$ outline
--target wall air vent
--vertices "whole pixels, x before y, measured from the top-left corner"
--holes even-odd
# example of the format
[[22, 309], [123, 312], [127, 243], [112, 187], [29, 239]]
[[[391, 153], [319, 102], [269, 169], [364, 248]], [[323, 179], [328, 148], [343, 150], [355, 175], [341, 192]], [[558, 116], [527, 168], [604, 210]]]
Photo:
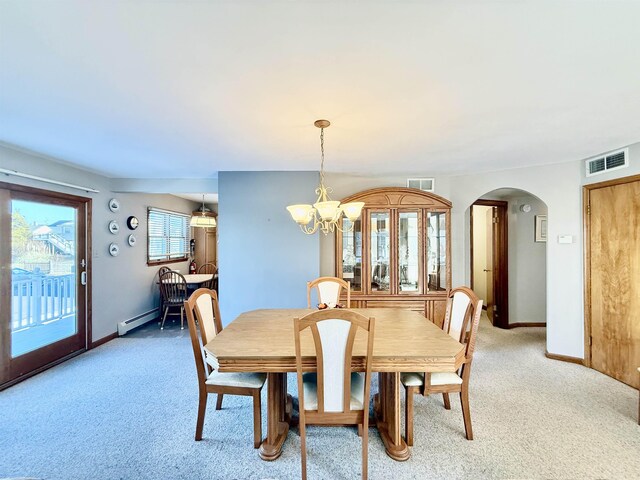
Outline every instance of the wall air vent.
[[407, 178], [407, 188], [414, 188], [419, 189], [423, 191], [430, 192], [435, 192], [435, 178]]
[[587, 177], [626, 167], [628, 166], [628, 148], [615, 151], [596, 157], [586, 160], [586, 175]]

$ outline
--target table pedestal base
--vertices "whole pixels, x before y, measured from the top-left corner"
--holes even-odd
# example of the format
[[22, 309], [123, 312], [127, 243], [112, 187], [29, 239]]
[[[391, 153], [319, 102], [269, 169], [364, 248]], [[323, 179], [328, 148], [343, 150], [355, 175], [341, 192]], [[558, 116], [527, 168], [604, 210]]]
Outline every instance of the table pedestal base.
[[407, 461], [410, 457], [410, 451], [406, 443], [401, 434], [401, 410], [400, 387], [400, 373], [379, 373], [379, 393], [374, 396], [374, 403], [375, 421], [382, 440], [384, 444], [387, 455], [397, 461]]
[[286, 439], [291, 421], [293, 408], [292, 399], [287, 393], [287, 373], [269, 373], [267, 379], [268, 388], [267, 401], [267, 436], [263, 441], [259, 449], [259, 455], [261, 459], [268, 461], [276, 460], [281, 455], [283, 443]]

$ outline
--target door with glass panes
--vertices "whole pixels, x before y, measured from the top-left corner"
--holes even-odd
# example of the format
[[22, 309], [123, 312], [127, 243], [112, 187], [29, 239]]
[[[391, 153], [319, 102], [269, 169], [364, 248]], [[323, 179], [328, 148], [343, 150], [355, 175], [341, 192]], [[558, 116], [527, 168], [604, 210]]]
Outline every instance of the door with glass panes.
[[38, 371], [59, 360], [85, 349], [87, 345], [87, 295], [88, 261], [87, 214], [91, 200], [86, 198], [11, 184], [0, 184], [0, 265], [2, 274], [0, 278], [0, 385], [9, 383]]

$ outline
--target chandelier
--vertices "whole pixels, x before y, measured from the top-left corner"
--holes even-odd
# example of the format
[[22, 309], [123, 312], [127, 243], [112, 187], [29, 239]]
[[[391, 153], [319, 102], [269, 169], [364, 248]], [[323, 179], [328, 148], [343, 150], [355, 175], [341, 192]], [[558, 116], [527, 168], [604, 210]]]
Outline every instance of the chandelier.
[[201, 211], [196, 211], [192, 212], [192, 216], [190, 220], [190, 226], [193, 227], [209, 228], [216, 227], [217, 223], [216, 222], [215, 215], [205, 207], [205, 196], [203, 193], [203, 201]]
[[[314, 193], [318, 196], [316, 201], [313, 205], [305, 204], [301, 204], [291, 205], [286, 207], [293, 219], [300, 227], [305, 234], [313, 234], [320, 229], [325, 234], [336, 231], [349, 231], [353, 230], [354, 223], [360, 215], [365, 202], [351, 202], [342, 204], [338, 201], [334, 201], [330, 199], [329, 195], [332, 191], [331, 187], [326, 187], [324, 183], [324, 129], [330, 126], [329, 120], [316, 120], [313, 125], [321, 129], [320, 135], [321, 157], [320, 182]], [[339, 221], [342, 217], [342, 213], [349, 219], [350, 223], [349, 228], [343, 229], [339, 226]]]

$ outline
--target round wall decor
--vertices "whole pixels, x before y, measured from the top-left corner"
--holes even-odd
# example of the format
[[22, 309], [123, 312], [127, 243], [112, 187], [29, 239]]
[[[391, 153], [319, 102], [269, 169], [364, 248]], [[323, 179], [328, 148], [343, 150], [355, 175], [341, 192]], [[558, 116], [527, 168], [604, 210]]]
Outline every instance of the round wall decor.
[[109, 209], [113, 212], [117, 212], [120, 208], [120, 204], [118, 200], [114, 198], [112, 198], [111, 200], [110, 198], [108, 205]]
[[115, 235], [116, 234], [119, 232], [119, 225], [116, 220], [112, 220], [111, 222], [110, 220], [108, 227], [110, 232]]
[[129, 216], [127, 219], [127, 225], [130, 230], [134, 230], [138, 227], [139, 223], [139, 221], [137, 217], [135, 216]]
[[109, 253], [110, 255], [115, 257], [116, 256], [119, 254], [119, 248], [117, 244], [113, 243], [112, 242], [109, 246]]
[[127, 239], [129, 246], [135, 246], [136, 242], [137, 241], [135, 236], [132, 234], [130, 234]]

